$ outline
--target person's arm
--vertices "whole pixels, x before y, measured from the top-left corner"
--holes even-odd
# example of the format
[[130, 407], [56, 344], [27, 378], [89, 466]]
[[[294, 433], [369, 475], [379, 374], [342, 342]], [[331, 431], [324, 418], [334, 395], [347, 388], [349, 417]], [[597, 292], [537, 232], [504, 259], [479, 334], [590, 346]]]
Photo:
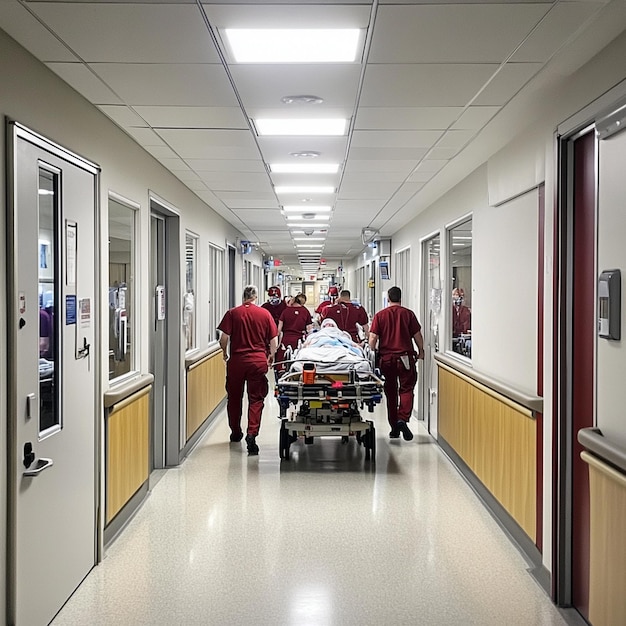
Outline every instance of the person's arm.
[[283, 334], [283, 321], [281, 318], [278, 322], [277, 328], [278, 332], [278, 342], [279, 346], [282, 342]]
[[423, 337], [421, 331], [417, 331], [413, 337], [414, 340], [418, 348], [418, 354], [417, 358], [420, 359], [424, 359], [424, 354]]
[[377, 345], [378, 339], [378, 335], [370, 331], [368, 337], [368, 343], [371, 350], [375, 350]]
[[219, 344], [221, 348], [223, 353], [223, 357], [224, 361], [228, 361], [228, 353], [227, 348], [231, 337], [222, 331], [221, 332], [219, 340]]
[[278, 346], [278, 337], [276, 336], [270, 340], [269, 348], [268, 363], [269, 367], [270, 366], [274, 363], [275, 354], [277, 350]]

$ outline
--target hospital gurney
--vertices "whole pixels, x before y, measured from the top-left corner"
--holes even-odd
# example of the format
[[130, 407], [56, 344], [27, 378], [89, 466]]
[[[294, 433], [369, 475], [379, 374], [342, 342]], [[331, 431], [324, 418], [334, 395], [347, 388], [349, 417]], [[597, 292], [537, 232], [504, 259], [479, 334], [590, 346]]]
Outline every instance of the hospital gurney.
[[365, 459], [375, 460], [376, 435], [373, 421], [362, 419], [360, 412], [365, 406], [370, 413], [382, 399], [383, 381], [374, 371], [373, 354], [368, 347], [360, 348], [336, 328], [323, 328], [292, 354], [287, 351], [286, 370], [277, 380], [275, 393], [280, 409], [281, 425], [279, 439], [280, 459], [290, 459], [290, 445], [303, 436], [305, 444], [313, 444], [315, 437], [340, 436], [345, 443], [352, 435], [365, 449]]

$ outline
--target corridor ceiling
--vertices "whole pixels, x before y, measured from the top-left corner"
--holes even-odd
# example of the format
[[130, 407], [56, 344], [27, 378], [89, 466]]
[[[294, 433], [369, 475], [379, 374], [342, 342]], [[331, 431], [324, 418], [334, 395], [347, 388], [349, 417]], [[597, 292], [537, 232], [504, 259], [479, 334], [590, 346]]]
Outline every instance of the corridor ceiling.
[[[328, 263], [353, 257], [364, 249], [362, 231], [369, 236], [391, 236], [503, 146], [527, 124], [533, 107], [533, 94], [540, 86], [568, 77], [626, 28], [626, 1], [592, 1], [356, 0], [224, 1], [220, 3], [178, 0], [80, 2], [1, 0], [0, 27], [104, 113], [249, 240], [257, 243], [264, 253], [296, 267], [298, 256], [324, 257]], [[297, 34], [289, 62], [265, 62], [256, 54], [251, 61], [237, 62], [224, 34], [226, 29], [359, 29], [356, 59], [337, 62], [294, 62], [305, 33]], [[335, 135], [260, 135], [258, 119], [346, 119], [345, 133]], [[273, 172], [270, 165], [339, 164], [338, 172], [309, 174]], [[281, 186], [328, 186], [327, 192], [282, 192]], [[287, 216], [306, 213], [303, 228], [289, 229]], [[326, 40], [303, 47], [314, 55], [328, 48]], [[287, 213], [285, 206], [305, 209]], [[314, 207], [331, 207], [326, 213]]]

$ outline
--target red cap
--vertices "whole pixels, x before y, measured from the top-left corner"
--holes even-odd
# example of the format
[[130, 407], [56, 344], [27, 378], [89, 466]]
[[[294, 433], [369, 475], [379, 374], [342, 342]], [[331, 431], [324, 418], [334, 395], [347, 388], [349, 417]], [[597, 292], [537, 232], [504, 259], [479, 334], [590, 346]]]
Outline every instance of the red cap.
[[270, 297], [273, 296], [281, 297], [281, 292], [279, 287], [277, 286], [273, 286], [268, 289], [268, 294]]
[[335, 286], [330, 286], [328, 292], [329, 296], [338, 296], [338, 288]]

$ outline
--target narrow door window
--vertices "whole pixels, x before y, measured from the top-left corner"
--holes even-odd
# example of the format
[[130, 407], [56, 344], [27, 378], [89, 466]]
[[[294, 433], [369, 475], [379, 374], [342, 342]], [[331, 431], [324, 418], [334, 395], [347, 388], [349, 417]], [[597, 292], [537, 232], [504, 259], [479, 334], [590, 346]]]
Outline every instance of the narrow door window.
[[59, 225], [59, 174], [40, 166], [38, 181], [38, 289], [39, 311], [39, 381], [40, 395], [39, 430], [41, 435], [60, 425], [59, 396], [59, 325], [57, 305], [59, 297], [57, 244]]

